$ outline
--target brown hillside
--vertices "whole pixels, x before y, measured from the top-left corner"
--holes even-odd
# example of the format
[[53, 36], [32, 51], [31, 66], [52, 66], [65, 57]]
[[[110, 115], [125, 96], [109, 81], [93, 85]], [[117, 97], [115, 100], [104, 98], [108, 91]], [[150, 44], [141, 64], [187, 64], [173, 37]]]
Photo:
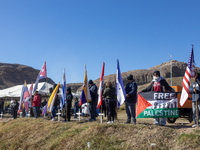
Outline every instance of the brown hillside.
[[[39, 72], [39, 70], [33, 68], [28, 66], [17, 64], [0, 63], [0, 89], [4, 89], [12, 86], [19, 85], [24, 83], [24, 80], [26, 80], [27, 84], [30, 84], [35, 81]], [[55, 82], [52, 79], [48, 78], [48, 82], [53, 84]], [[41, 80], [39, 81], [42, 82], [46, 81], [46, 79], [45, 79]]]
[[[133, 75], [133, 79], [134, 77], [136, 83], [138, 84], [139, 88], [138, 90], [140, 90], [140, 87], [143, 87], [144, 83], [146, 88], [151, 81], [152, 79], [152, 74], [155, 70], [159, 70], [161, 72], [161, 76], [162, 76], [167, 79], [168, 84], [171, 85], [170, 73], [171, 71], [171, 62], [169, 61], [170, 62], [163, 63], [159, 65], [157, 65], [151, 68], [147, 69], [132, 70], [130, 71], [121, 73], [124, 86], [128, 82], [127, 79], [127, 75], [128, 77], [131, 73]], [[182, 82], [183, 78], [187, 65], [187, 63], [181, 62], [174, 60], [172, 62], [172, 73], [173, 71], [172, 78], [172, 85], [182, 85]], [[104, 77], [104, 81], [105, 83], [109, 81], [111, 81], [115, 86], [116, 74], [112, 74]], [[94, 82], [98, 87], [99, 85], [100, 78], [97, 78], [99, 79], [94, 80]], [[200, 72], [200, 68], [198, 67], [196, 67], [196, 69], [199, 73]], [[82, 87], [80, 87], [79, 86], [78, 91], [82, 91]], [[170, 78], [168, 79], [166, 78]]]

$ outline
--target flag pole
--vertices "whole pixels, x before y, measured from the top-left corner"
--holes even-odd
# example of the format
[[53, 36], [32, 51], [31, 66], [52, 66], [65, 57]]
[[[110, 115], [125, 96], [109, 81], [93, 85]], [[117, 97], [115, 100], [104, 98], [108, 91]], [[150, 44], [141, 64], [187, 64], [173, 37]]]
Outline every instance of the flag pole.
[[[196, 114], [197, 128], [198, 128], [199, 117], [198, 116], [198, 112], [197, 99], [197, 94], [196, 90], [195, 91], [195, 95], [196, 109]], [[196, 89], [196, 78], [195, 80], [195, 89]], [[192, 50], [193, 48], [193, 43], [192, 45]]]
[[[198, 129], [198, 124], [199, 120], [198, 113], [197, 100], [197, 94], [196, 90], [195, 91], [195, 95], [196, 109], [196, 115], [197, 127]], [[195, 89], [196, 89], [196, 78], [195, 80]]]

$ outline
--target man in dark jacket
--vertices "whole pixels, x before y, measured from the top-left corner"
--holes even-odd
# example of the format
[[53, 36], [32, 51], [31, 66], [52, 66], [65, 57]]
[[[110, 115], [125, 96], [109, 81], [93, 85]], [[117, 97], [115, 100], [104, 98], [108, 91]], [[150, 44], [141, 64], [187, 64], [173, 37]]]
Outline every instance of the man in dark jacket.
[[89, 82], [89, 88], [91, 97], [91, 101], [89, 102], [90, 106], [90, 117], [89, 121], [96, 121], [96, 109], [97, 95], [97, 87], [93, 82], [92, 80], [89, 80], [88, 84]]
[[72, 102], [73, 96], [71, 92], [71, 88], [69, 87], [68, 86], [66, 95], [67, 105], [67, 121], [70, 121], [71, 117], [71, 112]]
[[3, 113], [4, 113], [4, 102], [1, 98], [0, 100], [0, 114]]
[[[174, 88], [173, 90], [166, 81], [165, 78], [164, 79], [161, 75], [160, 77], [160, 72], [158, 71], [154, 71], [153, 74], [153, 79], [150, 85], [145, 89], [144, 89], [141, 91], [139, 92], [147, 92], [152, 91], [163, 92], [167, 91], [170, 92], [174, 92]], [[166, 118], [154, 118], [154, 121], [156, 125], [158, 125], [165, 126], [166, 124]]]
[[11, 108], [13, 111], [13, 118], [16, 119], [17, 119], [17, 113], [19, 105], [19, 104], [15, 99], [12, 105], [11, 104]]
[[131, 121], [131, 117], [132, 119], [132, 123], [135, 124], [136, 124], [136, 120], [135, 116], [136, 116], [135, 110], [135, 106], [137, 101], [137, 84], [134, 82], [133, 75], [130, 75], [127, 77], [128, 81], [128, 82], [125, 88], [126, 96], [125, 103], [127, 116], [127, 120], [126, 123], [130, 123]]

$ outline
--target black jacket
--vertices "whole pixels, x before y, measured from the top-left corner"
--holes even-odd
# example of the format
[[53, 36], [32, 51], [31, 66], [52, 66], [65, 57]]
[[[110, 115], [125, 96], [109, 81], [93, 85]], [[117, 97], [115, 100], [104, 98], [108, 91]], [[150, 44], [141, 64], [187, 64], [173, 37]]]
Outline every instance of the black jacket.
[[125, 102], [130, 103], [136, 103], [137, 101], [137, 85], [134, 81], [134, 79], [131, 83], [127, 83], [125, 89], [126, 94], [130, 95], [128, 96], [130, 97], [126, 97]]
[[91, 100], [92, 103], [96, 103], [97, 99], [97, 87], [94, 83], [89, 89], [90, 90]]
[[[163, 92], [164, 91], [163, 88], [164, 86], [165, 90], [166, 90], [170, 92], [174, 92], [174, 89], [171, 88], [164, 78], [163, 78], [159, 81], [161, 85], [161, 91]], [[150, 85], [145, 89], [142, 90], [142, 92], [145, 92], [154, 91], [153, 85], [155, 81], [152, 81]]]

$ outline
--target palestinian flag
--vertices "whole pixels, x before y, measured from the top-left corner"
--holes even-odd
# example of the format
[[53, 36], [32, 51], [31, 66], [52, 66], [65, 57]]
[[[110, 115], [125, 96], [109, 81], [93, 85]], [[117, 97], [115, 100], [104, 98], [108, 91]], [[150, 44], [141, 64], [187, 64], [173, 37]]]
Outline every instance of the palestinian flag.
[[177, 94], [176, 92], [146, 92], [138, 94], [138, 98], [136, 116], [138, 118], [175, 118], [179, 117], [178, 107], [178, 103]]

